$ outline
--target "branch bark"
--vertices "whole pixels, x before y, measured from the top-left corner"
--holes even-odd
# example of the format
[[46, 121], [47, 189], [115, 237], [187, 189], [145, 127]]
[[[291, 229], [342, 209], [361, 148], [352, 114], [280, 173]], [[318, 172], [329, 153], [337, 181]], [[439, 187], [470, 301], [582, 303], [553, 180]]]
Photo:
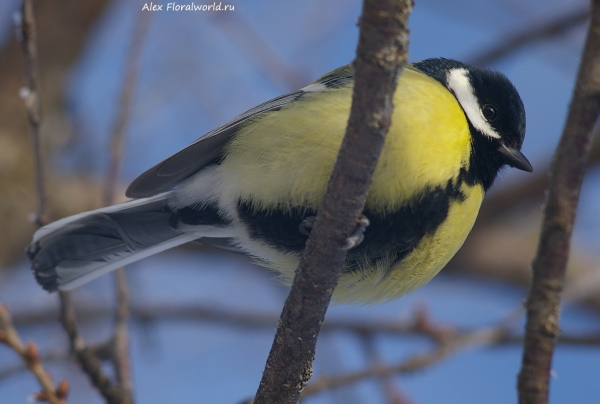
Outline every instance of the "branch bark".
[[131, 400], [127, 392], [119, 386], [114, 384], [104, 372], [102, 368], [102, 362], [98, 357], [92, 348], [89, 347], [79, 333], [74, 309], [70, 299], [70, 292], [60, 292], [61, 306], [61, 322], [69, 338], [71, 348], [81, 367], [94, 385], [106, 400], [108, 404], [131, 404]]
[[301, 393], [311, 376], [316, 342], [328, 306], [339, 277], [347, 253], [343, 246], [356, 228], [356, 224], [362, 212], [368, 190], [391, 120], [393, 94], [403, 66], [407, 59], [408, 37], [407, 19], [412, 6], [412, 0], [394, 1], [364, 0], [360, 23], [360, 36], [355, 63], [355, 81], [352, 105], [347, 130], [321, 206], [280, 318], [276, 334], [255, 400], [255, 404], [278, 403], [298, 403]]
[[44, 367], [36, 344], [31, 340], [26, 346], [22, 341], [16, 329], [14, 328], [11, 316], [8, 310], [4, 305], [0, 304], [0, 343], [5, 344], [14, 350], [21, 358], [25, 365], [37, 379], [43, 390], [34, 396], [37, 401], [45, 401], [51, 404], [67, 404], [66, 397], [69, 391], [69, 386], [64, 378], [59, 385], [55, 386], [51, 376]]
[[519, 403], [543, 404], [548, 402], [549, 379], [553, 352], [559, 329], [559, 309], [570, 242], [592, 130], [600, 114], [600, 0], [593, 0], [592, 5], [592, 19], [587, 37], [573, 98], [562, 137], [556, 150], [551, 168], [541, 236], [536, 257], [533, 262], [533, 278], [526, 305], [528, 311], [522, 368], [518, 379]]
[[[142, 53], [150, 24], [152, 13], [142, 11], [137, 14], [128, 56], [125, 67], [125, 72], [120, 96], [118, 113], [115, 119], [110, 137], [110, 152], [111, 158], [106, 178], [104, 197], [104, 206], [115, 204], [115, 195], [119, 174], [123, 161], [124, 154], [126, 129], [129, 122], [138, 75], [140, 68]], [[131, 370], [127, 325], [129, 317], [129, 292], [125, 268], [120, 268], [115, 271], [115, 283], [117, 291], [117, 307], [115, 315], [115, 332], [110, 342], [112, 346], [110, 358], [114, 368], [117, 384], [123, 391], [125, 398], [125, 402], [133, 403], [133, 384]]]
[[20, 18], [17, 22], [18, 26], [19, 39], [22, 47], [25, 62], [26, 82], [26, 86], [20, 89], [20, 96], [24, 101], [30, 128], [32, 145], [33, 145], [37, 194], [37, 206], [35, 215], [33, 220], [38, 226], [42, 226], [47, 223], [46, 212], [46, 204], [47, 196], [44, 165], [41, 149], [40, 131], [41, 115], [42, 114], [41, 105], [39, 64], [37, 46], [37, 33], [33, 8], [32, 0], [24, 0], [21, 9]]

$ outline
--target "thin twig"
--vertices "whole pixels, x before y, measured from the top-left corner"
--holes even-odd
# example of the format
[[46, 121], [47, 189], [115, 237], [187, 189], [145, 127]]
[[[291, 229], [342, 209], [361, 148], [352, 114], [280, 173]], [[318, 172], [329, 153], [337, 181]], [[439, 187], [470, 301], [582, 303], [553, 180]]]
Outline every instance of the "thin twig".
[[4, 305], [0, 304], [0, 342], [12, 348], [21, 358], [26, 366], [35, 376], [42, 387], [43, 391], [35, 395], [39, 401], [47, 401], [52, 404], [66, 404], [66, 398], [69, 389], [66, 380], [61, 381], [58, 387], [55, 386], [50, 375], [45, 369], [42, 363], [37, 346], [34, 342], [29, 342], [26, 346], [22, 341], [17, 331], [13, 326], [11, 317], [9, 312]]
[[[103, 345], [115, 368], [117, 382], [114, 386], [109, 377], [102, 371], [102, 362], [97, 354], [99, 350], [88, 346], [79, 333], [74, 310], [68, 292], [61, 292], [61, 320], [71, 342], [71, 347], [81, 366], [92, 382], [109, 403], [129, 404], [133, 402], [132, 391], [132, 383], [129, 359], [127, 330], [128, 310], [128, 295], [125, 275], [122, 269], [117, 271], [116, 279], [117, 291], [117, 305], [115, 334], [108, 344]], [[111, 157], [104, 195], [104, 205], [114, 203], [114, 192], [118, 175], [122, 161], [124, 136], [125, 130], [130, 114], [131, 102], [134, 92], [143, 46], [150, 20], [150, 13], [139, 13], [135, 26], [131, 49], [126, 69], [120, 104], [111, 137]]]
[[21, 43], [25, 61], [26, 85], [20, 91], [20, 95], [24, 102], [26, 110], [31, 133], [31, 139], [34, 157], [37, 204], [36, 213], [32, 219], [39, 227], [47, 223], [47, 196], [44, 165], [44, 161], [41, 150], [40, 128], [42, 111], [41, 104], [39, 65], [37, 46], [37, 34], [32, 0], [23, 0], [21, 12], [15, 19], [19, 39]]
[[546, 40], [550, 38], [561, 36], [566, 32], [584, 23], [589, 17], [589, 8], [587, 7], [582, 9], [573, 11], [539, 25], [535, 25], [512, 35], [508, 38], [504, 38], [501, 43], [470, 59], [470, 63], [477, 65], [489, 65], [535, 42]]
[[122, 268], [116, 272], [115, 277], [117, 292], [117, 297], [116, 324], [114, 338], [113, 362], [117, 381], [119, 385], [126, 393], [129, 397], [129, 401], [133, 403], [133, 385], [131, 373], [129, 346], [127, 327], [129, 316], [129, 294], [125, 270]]
[[[132, 392], [133, 388], [129, 358], [127, 327], [127, 321], [129, 317], [128, 298], [128, 289], [123, 268], [116, 271], [117, 302], [115, 334], [107, 344], [103, 344], [102, 352], [109, 353], [108, 357], [114, 365], [117, 382], [115, 386], [102, 369], [102, 363], [98, 355], [99, 350], [88, 347], [79, 333], [74, 310], [68, 292], [60, 292], [61, 302], [61, 321], [70, 339], [71, 347], [84, 371], [95, 386], [109, 403], [129, 404], [133, 402]], [[135, 25], [130, 54], [126, 68], [122, 94], [110, 142], [111, 148], [111, 157], [104, 195], [104, 204], [108, 205], [114, 202], [114, 193], [123, 155], [125, 129], [130, 116], [131, 102], [134, 92], [143, 46], [150, 20], [150, 13], [140, 12]]]
[[502, 325], [496, 327], [479, 330], [466, 334], [459, 333], [448, 338], [444, 341], [440, 342], [435, 349], [427, 353], [414, 355], [394, 365], [377, 365], [362, 371], [336, 376], [322, 376], [318, 378], [312, 383], [307, 386], [302, 395], [303, 398], [329, 389], [336, 388], [371, 378], [382, 378], [400, 374], [412, 373], [421, 370], [438, 362], [450, 355], [456, 353], [461, 350], [471, 348], [477, 345], [494, 345], [504, 340], [507, 332], [506, 328]]
[[[30, 128], [34, 162], [37, 203], [37, 209], [32, 221], [40, 227], [47, 223], [47, 197], [45, 176], [44, 161], [41, 149], [40, 129], [42, 113], [41, 102], [41, 90], [37, 44], [37, 32], [32, 0], [23, 0], [21, 11], [15, 18], [17, 36], [22, 48], [25, 64], [26, 86], [20, 90], [20, 95], [24, 102]], [[43, 367], [35, 343], [30, 342], [27, 347], [24, 346], [12, 324], [10, 313], [0, 304], [0, 326], [4, 331], [4, 342], [15, 350], [21, 357], [31, 371], [35, 374], [43, 389], [36, 397], [40, 401], [44, 400], [54, 404], [66, 403], [66, 398], [69, 388], [68, 383], [64, 379], [56, 389], [51, 379]]]
[[60, 292], [61, 306], [61, 321], [65, 330], [66, 330], [70, 341], [70, 345], [73, 353], [78, 360], [83, 370], [88, 376], [93, 384], [105, 398], [109, 404], [124, 404], [129, 403], [126, 392], [118, 386], [114, 386], [110, 379], [102, 370], [102, 362], [95, 353], [95, 350], [87, 346], [84, 340], [79, 334], [75, 312], [71, 301], [69, 292]]
[[600, 77], [597, 72], [600, 71], [600, 0], [593, 0], [592, 5], [592, 19], [588, 33], [575, 89], [564, 130], [553, 159], [538, 251], [532, 264], [533, 278], [526, 304], [527, 310], [527, 323], [522, 366], [518, 383], [519, 401], [523, 404], [544, 404], [548, 402], [549, 382], [552, 358], [556, 338], [559, 332], [559, 310], [571, 237], [592, 130], [600, 115]]
[[412, 6], [412, 0], [398, 1], [365, 0], [361, 17], [359, 42], [355, 64], [355, 81], [353, 99], [347, 130], [322, 203], [318, 211], [314, 226], [309, 237], [289, 295], [285, 303], [279, 322], [276, 334], [255, 400], [256, 404], [276, 403], [280, 404], [297, 403], [301, 392], [311, 376], [316, 342], [328, 306], [339, 277], [347, 252], [342, 246], [356, 228], [356, 224], [363, 209], [366, 196], [391, 120], [393, 105], [392, 99], [398, 77], [407, 58], [408, 38], [407, 19]]
[[[393, 375], [386, 375], [378, 379], [387, 401], [390, 404], [411, 404], [412, 400], [408, 397], [397, 387], [393, 377]], [[382, 367], [383, 365], [380, 356], [378, 355], [376, 343], [373, 333], [369, 335], [364, 335], [362, 339], [364, 347], [370, 362], [370, 367], [375, 368]]]
[[[159, 306], [138, 304], [130, 307], [130, 313], [133, 321], [137, 321], [143, 324], [150, 324], [160, 321], [203, 321], [237, 327], [255, 329], [272, 328], [277, 319], [276, 315], [247, 310], [225, 310], [212, 305]], [[362, 335], [372, 335], [381, 334], [405, 336], [410, 335], [426, 337], [433, 341], [443, 339], [446, 333], [470, 333], [475, 330], [450, 325], [442, 326], [425, 325], [417, 318], [402, 320], [349, 320], [330, 318], [322, 326], [322, 331], [343, 331], [352, 332]], [[17, 325], [24, 325], [41, 324], [52, 321], [56, 316], [55, 310], [46, 310], [26, 314], [22, 313], [13, 315], [13, 323]], [[572, 345], [600, 345], [600, 333], [578, 334], [563, 332], [558, 339], [558, 343]], [[81, 316], [88, 321], [94, 321], [110, 317], [112, 313], [112, 307], [78, 307]], [[511, 335], [502, 343], [507, 344], [521, 344], [523, 340], [523, 335]]]
[[240, 13], [214, 13], [214, 20], [222, 30], [238, 48], [242, 52], [246, 54], [251, 61], [255, 64], [266, 79], [274, 82], [274, 84], [281, 86], [289, 90], [299, 88], [306, 83], [306, 77], [296, 69], [283, 61], [280, 54], [264, 39]]
[[[0, 383], [4, 381], [12, 376], [28, 370], [27, 364], [25, 362], [21, 363], [18, 363], [11, 366], [8, 366], [0, 370]], [[67, 360], [71, 357], [69, 354], [63, 351], [53, 351], [40, 355], [40, 360], [42, 363], [46, 363], [54, 361], [62, 361]]]
[[[224, 309], [214, 305], [201, 305], [203, 304], [166, 306], [144, 305], [138, 304], [130, 306], [130, 313], [133, 319], [146, 324], [162, 321], [180, 320], [185, 321], [204, 321], [246, 328], [271, 328], [277, 320], [275, 313], [261, 313], [254, 310], [238, 310]], [[418, 313], [412, 318], [397, 320], [349, 320], [332, 318], [323, 324], [322, 329], [329, 331], [343, 331], [354, 332], [361, 335], [381, 334], [400, 335], [415, 335], [428, 337], [434, 341], [443, 337], [444, 334], [455, 327], [433, 326], [430, 321], [423, 321], [423, 315]], [[38, 325], [56, 318], [57, 312], [53, 309], [25, 314], [17, 314], [13, 317], [15, 323], [22, 326], [34, 324]], [[78, 307], [79, 314], [89, 322], [110, 316], [112, 308], [108, 307], [100, 307], [96, 306]]]
[[125, 68], [125, 72], [119, 101], [117, 110], [118, 112], [111, 130], [110, 141], [110, 154], [111, 158], [106, 178], [104, 198], [104, 205], [110, 205], [115, 203], [114, 196], [119, 172], [123, 161], [125, 132], [128, 123], [131, 115], [132, 102], [137, 82], [137, 77], [139, 73], [142, 53], [150, 22], [153, 13], [149, 12], [139, 12], [133, 25], [133, 35]]
[[[125, 131], [131, 115], [132, 103], [140, 67], [142, 53], [150, 22], [152, 13], [146, 12], [138, 12], [134, 26], [134, 32], [126, 65], [124, 78], [117, 116], [114, 123], [110, 139], [110, 151], [111, 159], [105, 187], [104, 200], [104, 205], [110, 205], [115, 203], [115, 195], [116, 185], [124, 155]], [[124, 268], [119, 268], [115, 273], [115, 282], [117, 290], [117, 306], [115, 318], [115, 332], [111, 342], [114, 346], [112, 350], [113, 355], [111, 359], [114, 366], [117, 383], [127, 396], [127, 402], [133, 402], [133, 385], [131, 372], [127, 326], [129, 315], [129, 298], [127, 280]]]

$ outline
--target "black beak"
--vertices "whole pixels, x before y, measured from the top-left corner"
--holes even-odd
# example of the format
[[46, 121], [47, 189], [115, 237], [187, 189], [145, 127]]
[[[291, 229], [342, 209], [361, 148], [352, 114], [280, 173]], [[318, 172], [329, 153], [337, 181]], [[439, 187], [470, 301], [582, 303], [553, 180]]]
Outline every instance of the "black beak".
[[529, 172], [533, 172], [533, 169], [530, 163], [520, 150], [513, 148], [509, 148], [503, 145], [501, 145], [497, 150], [503, 155], [505, 159], [505, 163], [510, 166], [517, 169]]

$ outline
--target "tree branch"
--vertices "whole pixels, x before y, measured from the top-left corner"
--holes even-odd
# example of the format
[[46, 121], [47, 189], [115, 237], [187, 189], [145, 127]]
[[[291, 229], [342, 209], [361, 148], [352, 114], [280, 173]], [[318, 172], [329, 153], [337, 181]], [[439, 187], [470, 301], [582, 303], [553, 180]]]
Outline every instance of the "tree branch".
[[570, 246], [570, 242], [592, 130], [600, 114], [600, 21], [600, 0], [593, 0], [592, 5], [592, 18], [585, 46], [575, 89], [562, 137], [555, 153], [551, 170], [540, 239], [536, 256], [532, 264], [533, 278], [526, 304], [528, 312], [522, 367], [518, 379], [519, 403], [537, 404], [547, 403], [552, 356], [556, 338], [559, 332], [559, 310], [565, 270]]
[[[36, 179], [36, 192], [38, 200], [38, 208], [34, 220], [39, 227], [43, 226], [48, 220], [46, 213], [47, 203], [46, 183], [44, 172], [43, 156], [40, 145], [41, 105], [41, 97], [39, 91], [39, 69], [37, 56], [36, 31], [32, 4], [30, 0], [24, 0], [22, 8], [21, 18], [17, 21], [21, 35], [20, 39], [25, 57], [25, 66], [27, 81], [27, 86], [21, 90], [21, 95], [25, 102], [29, 122], [32, 134], [32, 144], [35, 163]], [[61, 292], [61, 305], [62, 321], [71, 341], [71, 348], [75, 353], [84, 369], [96, 385], [105, 387], [106, 392], [110, 386], [108, 378], [102, 371], [100, 361], [86, 348], [85, 343], [78, 333], [74, 312], [68, 293]], [[44, 392], [39, 394], [36, 399], [59, 403], [64, 403], [64, 398], [68, 391], [68, 384], [64, 380], [55, 392], [52, 386], [40, 379], [44, 387]], [[29, 361], [28, 366], [35, 373], [41, 375], [41, 365], [35, 344], [30, 343], [26, 352], [20, 354], [24, 359]], [[18, 343], [12, 348], [19, 349]], [[112, 401], [108, 402], [120, 403], [122, 401]], [[108, 382], [108, 386], [103, 382]]]
[[[8, 366], [0, 370], [0, 383], [6, 380], [12, 376], [28, 370], [27, 363], [23, 362], [22, 363], [18, 363], [11, 366]], [[71, 357], [67, 352], [57, 351], [53, 351], [40, 355], [40, 362], [45, 363], [55, 361], [63, 361], [67, 360]]]
[[26, 82], [26, 86], [20, 89], [20, 96], [24, 101], [31, 133], [31, 141], [33, 146], [37, 195], [37, 209], [32, 221], [41, 226], [47, 223], [46, 210], [47, 193], [45, 177], [44, 162], [41, 151], [40, 127], [42, 110], [41, 105], [39, 65], [37, 46], [37, 33], [33, 8], [32, 0], [23, 0], [21, 11], [20, 15], [14, 20], [17, 25], [17, 30], [22, 47], [25, 62]]
[[[110, 154], [111, 158], [105, 184], [104, 206], [115, 204], [115, 191], [120, 169], [122, 165], [124, 153], [125, 133], [131, 114], [132, 102], [137, 82], [137, 76], [140, 69], [142, 52], [150, 23], [152, 12], [138, 12], [133, 28], [133, 35], [126, 64], [118, 111], [110, 138]], [[115, 332], [110, 342], [112, 346], [110, 358], [114, 367], [117, 384], [122, 389], [128, 403], [133, 403], [133, 383], [131, 373], [127, 324], [129, 317], [129, 293], [125, 268], [118, 268], [114, 274], [117, 293], [117, 307], [115, 315]]]
[[21, 358], [23, 362], [34, 375], [44, 390], [36, 395], [36, 400], [41, 401], [46, 401], [52, 404], [66, 404], [66, 397], [69, 390], [68, 384], [64, 378], [56, 388], [50, 375], [45, 369], [40, 358], [38, 349], [36, 344], [30, 341], [26, 346], [22, 341], [12, 322], [10, 314], [4, 305], [0, 304], [0, 343], [3, 343], [13, 349]]
[[74, 309], [70, 300], [70, 296], [69, 292], [60, 292], [61, 306], [61, 322], [68, 335], [72, 351], [79, 362], [83, 370], [88, 376], [90, 380], [107, 401], [108, 404], [127, 404], [131, 402], [127, 400], [127, 393], [118, 386], [114, 386], [110, 379], [102, 370], [102, 362], [95, 353], [95, 350], [87, 346], [84, 340], [79, 333]]
[[464, 349], [478, 345], [491, 345], [496, 344], [502, 341], [506, 338], [507, 330], [502, 323], [499, 326], [477, 330], [467, 334], [458, 333], [450, 336], [441, 341], [436, 348], [427, 353], [421, 354], [416, 354], [394, 365], [376, 365], [361, 371], [335, 376], [322, 376], [309, 385], [303, 393], [302, 398], [313, 395], [328, 389], [336, 388], [361, 381], [370, 378], [380, 378], [387, 377], [391, 375], [411, 373], [425, 368], [440, 361], [450, 355]]
[[259, 33], [241, 13], [214, 13], [214, 20], [237, 48], [251, 60], [263, 75], [264, 78], [271, 81], [275, 84], [290, 89], [295, 89], [303, 86], [306, 81], [304, 74], [284, 61], [281, 54], [276, 51], [269, 42], [264, 40]]
[[355, 81], [353, 98], [348, 127], [322, 203], [295, 277], [290, 293], [285, 303], [272, 347], [255, 400], [255, 404], [278, 403], [297, 403], [301, 392], [311, 376], [316, 342], [327, 308], [339, 277], [347, 253], [343, 247], [348, 238], [356, 228], [356, 224], [362, 212], [368, 188], [389, 126], [393, 106], [392, 98], [401, 69], [407, 58], [407, 41], [408, 37], [407, 20], [413, 1], [385, 1], [365, 0], [360, 24], [360, 35], [355, 64]]
[[[378, 378], [379, 384], [384, 395], [384, 396], [389, 404], [412, 404], [412, 400], [402, 391], [397, 387], [392, 374], [388, 374]], [[370, 363], [372, 369], [380, 368], [385, 366], [378, 354], [376, 341], [373, 334], [372, 334], [362, 336], [362, 342]]]
[[586, 6], [584, 9], [576, 10], [553, 19], [542, 24], [529, 27], [522, 31], [516, 33], [505, 39], [495, 47], [492, 47], [476, 57], [470, 58], [470, 63], [477, 65], [489, 65], [524, 47], [533, 43], [562, 35], [569, 30], [585, 22], [589, 17], [589, 10]]

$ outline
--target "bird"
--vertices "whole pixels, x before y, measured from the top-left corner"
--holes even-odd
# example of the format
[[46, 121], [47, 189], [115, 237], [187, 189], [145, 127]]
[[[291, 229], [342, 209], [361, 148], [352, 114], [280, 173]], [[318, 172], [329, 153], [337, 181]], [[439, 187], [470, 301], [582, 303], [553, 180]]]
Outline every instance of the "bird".
[[[38, 229], [26, 251], [39, 284], [48, 291], [70, 290], [122, 266], [193, 240], [245, 253], [262, 266], [275, 270], [276, 276], [283, 284], [291, 284], [337, 155], [349, 117], [354, 80], [352, 64], [331, 71], [301, 89], [267, 101], [202, 136], [192, 144], [144, 172], [127, 187], [126, 196], [132, 200], [65, 218]], [[353, 248], [349, 249], [333, 299], [337, 303], [369, 304], [392, 301], [428, 282], [445, 266], [463, 244], [474, 223], [486, 192], [505, 166], [531, 172], [533, 167], [521, 151], [526, 129], [525, 107], [514, 85], [503, 73], [445, 58], [432, 58], [405, 65], [393, 96], [394, 109], [390, 127], [366, 199], [363, 216], [368, 223]]]

